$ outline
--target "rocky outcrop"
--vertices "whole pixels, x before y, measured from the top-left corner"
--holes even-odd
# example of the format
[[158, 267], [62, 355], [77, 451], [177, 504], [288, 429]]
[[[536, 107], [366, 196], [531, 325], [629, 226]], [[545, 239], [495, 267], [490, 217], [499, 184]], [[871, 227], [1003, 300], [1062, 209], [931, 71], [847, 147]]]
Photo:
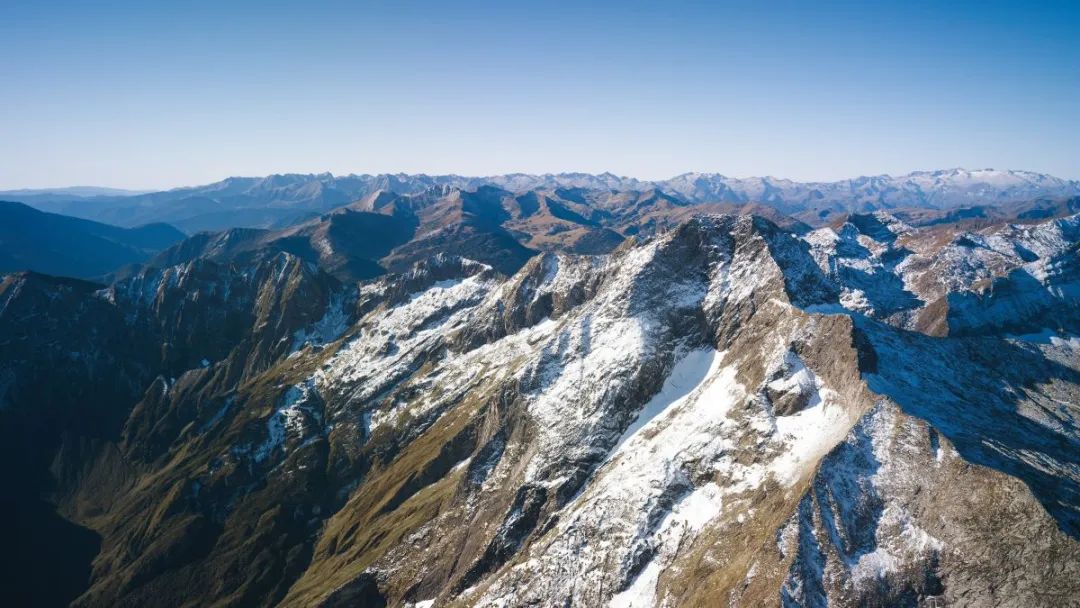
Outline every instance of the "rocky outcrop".
[[1036, 334], [1047, 330], [1055, 332], [1077, 331], [1077, 244], [1080, 237], [1080, 216], [1073, 215], [1037, 224], [997, 224], [974, 231], [959, 230], [953, 225], [914, 228], [883, 212], [872, 215], [852, 215], [839, 229], [823, 228], [805, 237], [819, 266], [841, 289], [840, 303], [848, 310], [867, 315], [899, 327], [934, 335], [967, 335]]

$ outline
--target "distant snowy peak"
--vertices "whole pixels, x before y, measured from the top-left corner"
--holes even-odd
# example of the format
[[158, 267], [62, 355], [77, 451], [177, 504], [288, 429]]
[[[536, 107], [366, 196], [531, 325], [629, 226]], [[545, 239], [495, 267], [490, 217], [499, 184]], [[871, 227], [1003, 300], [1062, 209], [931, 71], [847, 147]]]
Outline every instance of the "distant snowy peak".
[[[447, 176], [425, 179], [472, 189], [485, 183], [510, 191], [560, 188], [615, 191], [619, 192], [657, 190], [691, 203], [769, 203], [786, 213], [826, 210], [838, 212], [868, 212], [876, 210], [908, 207], [925, 208], [949, 208], [973, 205], [990, 205], [1049, 197], [1066, 197], [1080, 194], [1080, 182], [1028, 171], [984, 169], [976, 170], [948, 169], [916, 172], [901, 176], [876, 175], [831, 182], [801, 182], [775, 177], [731, 177], [716, 173], [686, 173], [666, 180], [648, 181], [605, 173], [601, 174], [569, 173], [536, 175], [516, 174], [478, 178]], [[413, 181], [399, 177], [403, 185]]]
[[217, 183], [183, 190], [247, 192], [300, 188], [315, 183], [360, 197], [381, 190], [403, 193], [417, 193], [436, 187], [471, 189], [487, 185], [514, 192], [542, 189], [575, 189], [625, 191], [661, 190], [693, 202], [773, 202], [794, 205], [846, 200], [877, 201], [888, 206], [940, 206], [1021, 200], [1043, 196], [1069, 196], [1080, 194], [1080, 182], [1029, 171], [985, 169], [954, 169], [919, 171], [897, 176], [883, 175], [865, 176], [830, 182], [803, 182], [769, 176], [738, 178], [716, 173], [689, 172], [664, 180], [652, 181], [617, 175], [608, 172], [597, 174], [576, 172], [537, 174], [517, 173], [479, 177], [457, 175], [395, 174], [355, 174], [336, 176], [329, 174], [277, 174], [259, 178], [232, 177]]
[[939, 180], [961, 183], [965, 182], [992, 183], [1000, 185], [1013, 185], [1021, 183], [1047, 183], [1062, 184], [1067, 182], [1058, 178], [1044, 174], [1029, 171], [1017, 170], [999, 170], [990, 168], [974, 170], [956, 168], [944, 170], [914, 172], [904, 177], [915, 179], [922, 177], [929, 177]]
[[813, 209], [828, 209], [854, 211], [909, 207], [951, 208], [965, 205], [1006, 203], [1042, 197], [1074, 196], [1080, 193], [1080, 183], [1033, 172], [989, 169], [977, 170], [951, 169], [935, 171], [916, 172], [900, 176], [866, 176], [834, 182], [799, 182], [768, 177], [732, 178], [717, 174], [688, 173], [657, 184], [660, 188], [694, 202], [755, 202], [774, 203], [791, 212]]

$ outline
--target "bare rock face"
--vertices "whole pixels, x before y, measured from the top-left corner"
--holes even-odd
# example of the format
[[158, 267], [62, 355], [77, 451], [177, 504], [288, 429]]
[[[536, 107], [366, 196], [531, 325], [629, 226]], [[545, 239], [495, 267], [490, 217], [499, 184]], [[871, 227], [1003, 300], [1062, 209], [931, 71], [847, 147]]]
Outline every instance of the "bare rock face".
[[[625, 243], [607, 255], [538, 254], [508, 278], [489, 265], [445, 254], [377, 279], [346, 286], [290, 254], [240, 271], [201, 258], [100, 291], [86, 288], [69, 297], [112, 307], [115, 323], [143, 323], [178, 344], [168, 362], [190, 362], [199, 349], [214, 348], [214, 359], [171, 376], [137, 375], [140, 388], [111, 439], [68, 448], [54, 465], [64, 481], [56, 499], [63, 514], [102, 535], [89, 587], [74, 603], [81, 606], [168, 604], [319, 606], [921, 606], [940, 600], [951, 606], [1060, 606], [1080, 595], [1080, 341], [1072, 333], [1075, 218], [945, 237], [879, 213], [799, 237], [760, 217], [698, 216], [669, 231]], [[1011, 282], [1023, 270], [1040, 285], [977, 291], [987, 276]], [[522, 199], [515, 214], [566, 213], [548, 201]], [[193, 339], [196, 324], [221, 329], [206, 343]], [[924, 332], [927, 315], [940, 315], [940, 331]], [[1048, 330], [1016, 338], [1013, 326]], [[467, 210], [490, 201], [481, 197], [459, 203]]]

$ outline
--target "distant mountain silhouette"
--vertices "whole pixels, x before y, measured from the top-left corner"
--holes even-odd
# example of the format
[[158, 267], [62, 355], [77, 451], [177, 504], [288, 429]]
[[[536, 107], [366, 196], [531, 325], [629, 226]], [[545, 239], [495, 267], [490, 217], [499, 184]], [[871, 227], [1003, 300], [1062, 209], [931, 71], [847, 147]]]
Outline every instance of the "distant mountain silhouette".
[[159, 223], [132, 228], [126, 228], [40, 211], [21, 203], [0, 201], [0, 272], [30, 270], [48, 274], [84, 278], [98, 277], [114, 271], [125, 265], [144, 261], [164, 249], [186, 238], [182, 232], [170, 225]]

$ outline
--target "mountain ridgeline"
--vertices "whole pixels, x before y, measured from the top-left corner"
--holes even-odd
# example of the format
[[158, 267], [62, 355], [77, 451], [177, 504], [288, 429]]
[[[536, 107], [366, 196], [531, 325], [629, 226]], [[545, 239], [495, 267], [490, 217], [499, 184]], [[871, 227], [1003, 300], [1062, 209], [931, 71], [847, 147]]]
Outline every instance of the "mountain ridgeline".
[[[1076, 183], [1020, 172], [947, 171], [820, 185], [688, 175], [657, 183], [582, 174], [473, 178], [408, 176], [278, 176], [154, 194], [96, 198], [80, 211], [121, 225], [166, 219], [185, 229], [212, 226], [207, 218], [259, 217], [257, 224], [195, 234], [97, 282], [18, 271], [0, 279], [0, 460], [5, 480], [5, 598], [14, 605], [412, 606], [1065, 606], [1080, 596], [1080, 225]], [[83, 202], [51, 203], [67, 213]]]
[[439, 176], [397, 174], [336, 176], [329, 174], [306, 175], [290, 174], [256, 178], [234, 177], [213, 184], [149, 193], [78, 195], [84, 191], [0, 191], [0, 199], [20, 201], [46, 211], [128, 227], [157, 222], [166, 222], [188, 233], [237, 227], [278, 228], [289, 226], [379, 192], [395, 194], [417, 194], [434, 189], [474, 190], [488, 185], [516, 195], [533, 191], [562, 192], [564, 199], [603, 209], [618, 205], [618, 199], [651, 192], [671, 198], [682, 205], [715, 204], [737, 205], [762, 204], [778, 213], [816, 226], [843, 215], [904, 208], [947, 210], [965, 207], [997, 206], [1039, 199], [1057, 199], [1080, 195], [1080, 182], [1024, 171], [950, 169], [895, 176], [882, 175], [831, 182], [800, 182], [770, 177], [734, 178], [712, 173], [688, 173], [667, 180], [647, 181], [606, 174], [567, 173], [538, 175], [514, 174], [487, 177]]

